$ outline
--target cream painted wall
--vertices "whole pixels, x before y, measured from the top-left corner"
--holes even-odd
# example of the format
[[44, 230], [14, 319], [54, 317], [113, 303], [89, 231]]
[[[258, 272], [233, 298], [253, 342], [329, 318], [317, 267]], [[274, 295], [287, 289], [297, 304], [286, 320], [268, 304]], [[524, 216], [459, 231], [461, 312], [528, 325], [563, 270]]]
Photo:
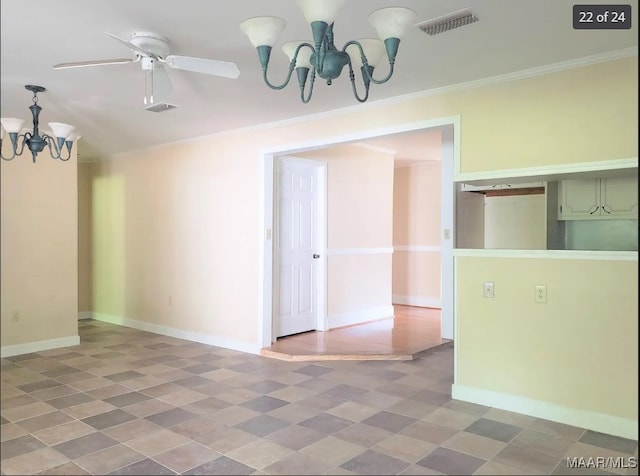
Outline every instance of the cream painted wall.
[[[264, 151], [286, 150], [294, 137], [296, 144], [329, 142], [349, 135], [445, 117], [460, 116], [460, 156], [462, 172], [467, 172], [563, 165], [637, 157], [637, 57], [631, 57], [526, 79], [442, 94], [408, 98], [398, 102], [374, 102], [339, 113], [262, 129], [239, 131], [125, 154], [98, 164], [93, 181], [93, 301], [94, 311], [192, 332], [218, 336], [225, 346], [258, 346], [262, 311], [260, 262], [264, 231], [261, 227], [263, 178], [261, 170]], [[580, 388], [588, 388], [593, 380], [592, 370], [577, 358], [565, 358], [572, 350], [597, 349], [598, 369], [617, 375], [620, 358], [605, 353], [601, 335], [590, 331], [578, 334], [580, 341], [547, 346], [541, 355], [541, 340], [530, 338], [528, 326], [501, 326], [491, 342], [501, 340], [495, 348], [487, 345], [488, 328], [478, 323], [490, 321], [493, 311], [485, 301], [473, 310], [480, 270], [505, 266], [509, 278], [502, 276], [496, 282], [523, 289], [531, 300], [532, 275], [520, 271], [534, 264], [515, 258], [506, 265], [492, 257], [482, 262], [470, 261], [469, 273], [456, 273], [456, 285], [462, 294], [456, 328], [462, 341], [456, 344], [457, 362], [463, 380], [480, 388], [496, 389], [506, 370], [516, 375], [518, 362], [524, 376], [533, 366], [532, 356], [537, 355], [536, 375], [544, 376], [559, 372]], [[553, 305], [534, 309], [539, 321], [552, 321], [563, 337], [578, 329], [575, 309], [606, 309], [625, 331], [637, 324], [637, 309], [626, 303], [637, 301], [637, 263], [628, 284], [619, 284], [611, 296], [592, 292], [592, 286], [579, 278], [587, 265], [569, 261], [563, 267], [541, 260], [535, 279], [550, 286], [549, 300], [558, 289], [565, 293], [561, 312]], [[579, 407], [599, 408], [606, 415], [628, 414], [629, 400], [638, 400], [635, 394], [610, 393], [608, 400], [570, 392], [571, 398], [552, 394], [550, 381], [525, 385], [503, 383], [501, 388], [515, 395], [554, 399]], [[499, 321], [519, 314], [522, 300], [494, 300], [510, 306], [500, 310]], [[637, 355], [637, 331], [620, 336]], [[468, 371], [476, 361], [483, 363], [483, 373], [471, 378]], [[335, 238], [329, 246], [348, 246], [347, 240]], [[496, 296], [510, 288], [498, 283]], [[528, 358], [513, 360], [514, 350]], [[560, 270], [576, 280], [562, 280]], [[460, 351], [472, 341], [471, 352]], [[520, 343], [517, 349], [509, 347], [511, 341]]]
[[[1, 161], [1, 237], [1, 302], [0, 313], [2, 354], [6, 355], [46, 349], [56, 345], [47, 341], [66, 342], [66, 346], [77, 340], [78, 292], [78, 220], [76, 148], [68, 162], [53, 160], [46, 149], [39, 154], [35, 165], [28, 151], [11, 161]], [[4, 155], [9, 156], [8, 139], [5, 143]]]
[[92, 228], [91, 224], [92, 210], [92, 182], [91, 178], [92, 174], [91, 164], [79, 162], [77, 171], [78, 177], [78, 292], [78, 309], [79, 313], [92, 311], [93, 307], [92, 298], [92, 274], [93, 270], [91, 252], [92, 254]]
[[[393, 177], [394, 173], [392, 154], [355, 145], [344, 145], [295, 154], [310, 159], [320, 160], [327, 163], [327, 265], [327, 311], [329, 328], [333, 328], [392, 316], [391, 302], [392, 264], [391, 256], [392, 236]], [[380, 248], [386, 248], [390, 252], [380, 253]]]
[[[457, 369], [456, 384], [550, 403], [575, 409], [634, 420], [637, 429], [638, 407], [638, 261], [577, 260], [568, 259], [473, 257], [456, 257], [457, 293]], [[547, 286], [547, 304], [534, 303], [535, 284]], [[482, 283], [486, 280], [495, 282], [495, 299], [482, 298]]]
[[393, 289], [394, 303], [417, 305], [432, 307], [440, 307], [441, 292], [440, 239], [441, 181], [441, 166], [439, 162], [396, 168], [394, 176], [393, 233], [394, 254], [393, 259]]

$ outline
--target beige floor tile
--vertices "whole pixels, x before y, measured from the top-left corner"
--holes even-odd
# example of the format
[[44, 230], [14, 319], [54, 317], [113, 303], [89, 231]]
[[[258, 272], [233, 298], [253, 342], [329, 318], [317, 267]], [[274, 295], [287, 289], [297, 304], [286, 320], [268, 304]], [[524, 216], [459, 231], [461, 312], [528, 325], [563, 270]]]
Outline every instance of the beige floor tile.
[[575, 442], [574, 440], [532, 430], [526, 428], [512, 440], [511, 444], [559, 458], [563, 456]]
[[151, 434], [162, 429], [162, 427], [144, 419], [140, 420], [134, 420], [115, 426], [103, 430], [101, 431], [117, 441], [124, 442]]
[[454, 435], [449, 439], [443, 442], [441, 446], [487, 460], [489, 460], [494, 457], [503, 449], [508, 445], [506, 443], [490, 438], [462, 431]]
[[260, 438], [247, 432], [225, 426], [217, 427], [212, 431], [202, 436], [196, 437], [196, 441], [197, 441], [210, 448], [223, 454], [227, 454], [227, 453], [252, 442], [259, 440]]
[[63, 410], [66, 414], [78, 419], [82, 419], [110, 411], [116, 409], [116, 407], [108, 403], [101, 400], [94, 401], [66, 408]]
[[56, 408], [44, 402], [36, 402], [25, 405], [9, 408], [2, 410], [2, 416], [9, 420], [14, 422], [56, 411]]
[[122, 444], [119, 444], [76, 459], [75, 463], [92, 474], [98, 475], [103, 474], [107, 474], [117, 469], [139, 461], [145, 458], [145, 456]]
[[276, 391], [269, 393], [270, 396], [291, 402], [297, 402], [304, 399], [309, 397], [315, 394], [315, 392], [301, 387], [295, 386], [288, 386], [283, 388]]
[[2, 463], [2, 472], [7, 475], [23, 475], [39, 473], [63, 464], [69, 461], [67, 457], [52, 448], [47, 447], [15, 457], [3, 460]]
[[502, 464], [513, 467], [519, 470], [535, 474], [549, 474], [557, 464], [560, 459], [548, 455], [529, 450], [528, 448], [523, 448], [510, 444], [494, 457], [493, 461]]
[[293, 403], [288, 405], [278, 408], [267, 413], [269, 415], [292, 424], [296, 424], [318, 415], [321, 412], [318, 408], [302, 404]]
[[368, 405], [350, 401], [348, 401], [327, 411], [329, 413], [351, 421], [359, 422], [379, 412], [379, 409], [373, 407]]
[[100, 377], [94, 377], [86, 379], [67, 383], [67, 385], [76, 389], [80, 391], [86, 392], [92, 390], [109, 386], [113, 384], [113, 382], [107, 379]]
[[160, 400], [171, 405], [178, 407], [192, 403], [207, 398], [207, 396], [201, 393], [188, 389], [184, 389], [158, 397], [158, 400]]
[[479, 418], [477, 416], [461, 413], [442, 407], [426, 416], [421, 420], [428, 422], [455, 429], [462, 430], [466, 428]]
[[509, 424], [522, 427], [527, 427], [534, 423], [537, 419], [537, 418], [521, 414], [495, 408], [491, 408], [488, 412], [483, 415], [483, 417], [489, 419], [503, 423]]
[[153, 456], [154, 460], [178, 473], [182, 473], [188, 470], [196, 467], [220, 456], [220, 454], [212, 449], [193, 441], [189, 442]]
[[577, 441], [586, 430], [579, 428], [564, 424], [541, 419], [537, 419], [528, 426], [528, 428], [534, 430], [553, 435], [575, 440]]
[[35, 436], [44, 443], [51, 446], [83, 436], [96, 431], [94, 428], [78, 420], [74, 420], [55, 427], [42, 430], [34, 433]]
[[7, 386], [3, 385], [0, 394], [0, 401], [3, 401], [7, 399], [22, 395], [26, 395], [26, 393], [19, 389], [15, 387], [11, 386]]
[[0, 442], [2, 442], [22, 436], [28, 434], [26, 430], [18, 425], [13, 423], [7, 423], [2, 425], [0, 433]]
[[410, 463], [416, 463], [437, 447], [435, 444], [404, 435], [394, 434], [374, 446], [373, 450]]
[[243, 407], [235, 406], [231, 406], [220, 410], [216, 414], [217, 420], [219, 425], [233, 426], [255, 417], [261, 413]]
[[257, 469], [261, 470], [274, 463], [294, 453], [294, 451], [271, 441], [260, 439], [228, 452], [228, 456], [242, 463]]
[[496, 476], [500, 475], [509, 476], [525, 475], [532, 474], [527, 472], [517, 469], [513, 467], [504, 465], [493, 461], [489, 461], [482, 466], [474, 473], [475, 475]]
[[176, 406], [161, 400], [157, 399], [151, 399], [135, 404], [126, 407], [126, 411], [131, 414], [141, 418], [168, 410], [172, 409]]
[[164, 452], [186, 443], [190, 440], [183, 436], [166, 429], [163, 429], [123, 442], [128, 446], [141, 453], [147, 456], [152, 456], [156, 454]]

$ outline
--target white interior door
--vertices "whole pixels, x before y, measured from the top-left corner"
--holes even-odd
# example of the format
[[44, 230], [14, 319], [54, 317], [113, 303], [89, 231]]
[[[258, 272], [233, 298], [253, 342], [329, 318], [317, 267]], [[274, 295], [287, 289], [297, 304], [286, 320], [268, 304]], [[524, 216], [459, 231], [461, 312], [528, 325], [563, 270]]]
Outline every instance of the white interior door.
[[309, 161], [287, 158], [282, 158], [278, 164], [278, 219], [277, 223], [278, 287], [278, 297], [276, 317], [274, 324], [275, 338], [317, 329], [318, 297], [316, 292], [318, 276], [318, 265], [320, 256], [318, 230], [318, 201], [319, 193], [318, 166]]

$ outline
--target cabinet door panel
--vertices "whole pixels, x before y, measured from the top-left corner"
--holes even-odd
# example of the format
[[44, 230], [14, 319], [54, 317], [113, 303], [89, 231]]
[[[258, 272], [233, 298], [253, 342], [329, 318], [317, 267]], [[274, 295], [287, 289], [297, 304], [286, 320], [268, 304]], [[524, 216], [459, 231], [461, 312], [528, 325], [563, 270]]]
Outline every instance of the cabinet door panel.
[[611, 215], [612, 218], [617, 217], [621, 218], [626, 217], [637, 217], [638, 213], [638, 204], [637, 177], [618, 177], [614, 178], [605, 178], [601, 179], [601, 205], [602, 215]]
[[600, 184], [599, 179], [582, 179], [578, 180], [565, 180], [560, 183], [559, 190], [559, 209], [558, 211], [559, 219], [587, 219], [599, 217], [600, 211]]

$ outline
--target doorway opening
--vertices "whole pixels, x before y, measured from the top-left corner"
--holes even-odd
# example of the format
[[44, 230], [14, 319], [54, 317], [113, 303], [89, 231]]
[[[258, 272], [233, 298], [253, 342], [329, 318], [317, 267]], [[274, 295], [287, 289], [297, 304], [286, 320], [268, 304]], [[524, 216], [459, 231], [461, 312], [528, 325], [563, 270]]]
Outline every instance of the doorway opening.
[[[440, 207], [441, 275], [441, 300], [442, 306], [441, 331], [443, 339], [452, 339], [454, 327], [454, 300], [453, 251], [455, 240], [455, 193], [454, 174], [459, 168], [459, 116], [406, 124], [383, 129], [350, 134], [346, 136], [332, 137], [264, 152], [263, 169], [263, 186], [264, 210], [260, 227], [260, 233], [263, 238], [262, 257], [262, 270], [260, 283], [262, 315], [260, 321], [259, 347], [263, 348], [271, 346], [276, 340], [277, 336], [274, 327], [274, 318], [280, 294], [279, 283], [279, 259], [273, 238], [278, 225], [278, 204], [276, 200], [277, 176], [277, 165], [281, 156], [293, 156], [297, 153], [353, 143], [386, 136], [399, 135], [403, 133], [440, 128], [442, 136], [441, 157], [441, 203]], [[318, 301], [324, 308], [318, 319], [317, 330], [326, 331], [327, 315], [326, 282], [323, 293], [317, 296]]]

